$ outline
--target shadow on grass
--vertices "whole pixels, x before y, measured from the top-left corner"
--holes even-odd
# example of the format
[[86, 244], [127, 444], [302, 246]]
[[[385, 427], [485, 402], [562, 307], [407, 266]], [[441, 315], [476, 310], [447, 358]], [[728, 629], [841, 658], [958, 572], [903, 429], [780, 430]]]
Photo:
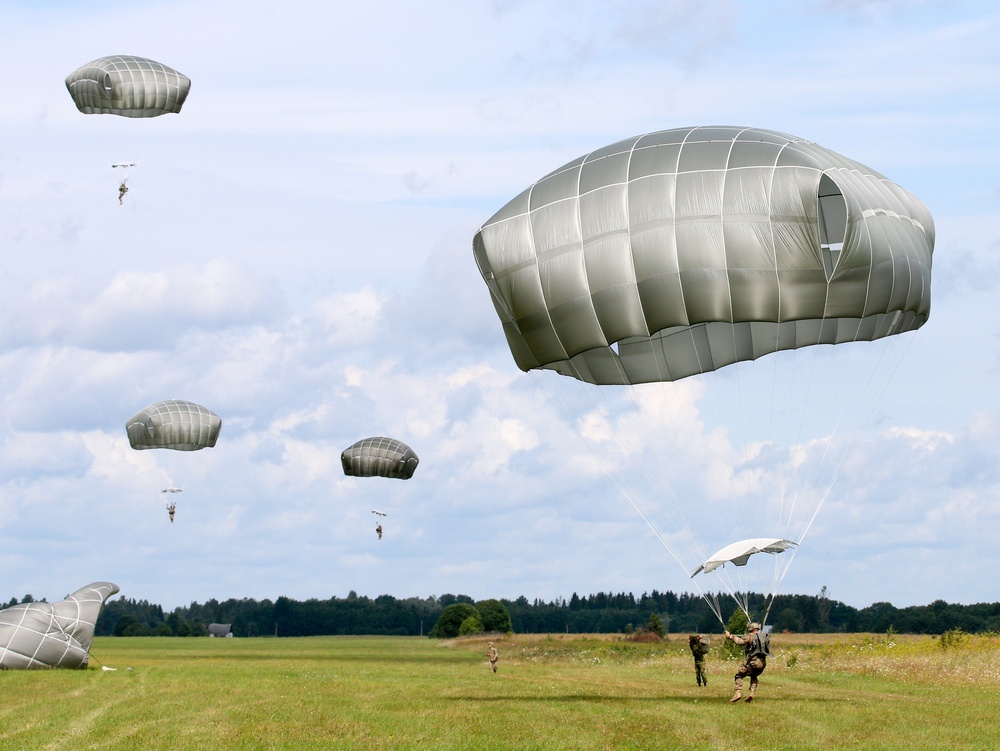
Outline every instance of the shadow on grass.
[[[627, 697], [590, 694], [566, 694], [560, 695], [505, 696], [474, 696], [446, 697], [447, 701], [464, 702], [498, 703], [507, 702], [547, 702], [624, 704], [662, 703], [666, 702], [685, 703], [730, 704], [728, 696], [710, 697], [695, 697], [684, 695], [645, 696]], [[763, 703], [828, 702], [840, 702], [849, 703], [851, 699], [837, 698], [829, 698], [815, 699], [799, 697], [777, 697], [756, 698], [752, 706], [759, 706]], [[734, 707], [747, 702], [733, 702]]]

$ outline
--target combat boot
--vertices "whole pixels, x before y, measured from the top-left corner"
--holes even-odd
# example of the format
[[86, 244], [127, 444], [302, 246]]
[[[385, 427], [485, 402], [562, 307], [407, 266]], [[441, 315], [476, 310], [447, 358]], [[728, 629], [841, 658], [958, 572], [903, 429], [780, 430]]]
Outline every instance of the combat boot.
[[748, 703], [752, 702], [754, 698], [754, 689], [751, 689], [745, 701]]
[[740, 701], [741, 697], [741, 691], [740, 689], [736, 689], [734, 694], [732, 698], [730, 699], [730, 703], [734, 703]]

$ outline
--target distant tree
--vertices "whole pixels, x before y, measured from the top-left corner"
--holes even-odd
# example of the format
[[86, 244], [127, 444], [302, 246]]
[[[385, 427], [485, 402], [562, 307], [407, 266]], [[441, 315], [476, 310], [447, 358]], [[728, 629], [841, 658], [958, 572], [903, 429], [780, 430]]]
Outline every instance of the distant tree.
[[663, 624], [662, 620], [658, 614], [652, 613], [645, 628], [649, 633], [653, 633], [662, 638], [666, 636], [666, 630]]
[[479, 611], [472, 605], [464, 602], [451, 604], [445, 608], [428, 635], [431, 638], [454, 638], [458, 636], [463, 622], [469, 617], [479, 618]]
[[474, 615], [466, 618], [460, 625], [458, 635], [461, 636], [470, 636], [483, 633], [483, 625], [478, 616]]
[[113, 634], [115, 636], [129, 637], [138, 636], [149, 636], [152, 632], [150, 628], [142, 624], [134, 617], [130, 615], [125, 615], [120, 618], [115, 626]]
[[513, 631], [510, 613], [506, 607], [499, 599], [488, 599], [475, 603], [479, 614], [483, 631], [493, 633], [506, 633]]
[[180, 636], [180, 630], [183, 622], [178, 614], [175, 611], [168, 616], [165, 622], [171, 631], [172, 635]]
[[[888, 602], [877, 602], [859, 611], [859, 624], [862, 631], [874, 633], [882, 633], [895, 626], [895, 622], [900, 619], [900, 611]], [[911, 631], [907, 627], [904, 631]]]
[[[750, 622], [743, 610], [737, 609], [728, 620], [726, 628], [730, 633], [742, 635], [746, 633]], [[743, 648], [727, 639], [723, 643], [721, 649], [723, 654], [730, 658], [737, 658], [743, 655]]]
[[774, 630], [777, 632], [799, 632], [802, 630], [801, 619], [797, 610], [789, 607], [782, 610], [779, 614], [774, 623]]
[[821, 589], [816, 601], [820, 628], [825, 629], [828, 624], [831, 606], [828, 587], [825, 584]]
[[470, 597], [466, 595], [442, 594], [438, 599], [438, 601], [442, 607], [447, 607], [453, 604], [463, 603], [470, 604], [474, 604], [474, 600]]

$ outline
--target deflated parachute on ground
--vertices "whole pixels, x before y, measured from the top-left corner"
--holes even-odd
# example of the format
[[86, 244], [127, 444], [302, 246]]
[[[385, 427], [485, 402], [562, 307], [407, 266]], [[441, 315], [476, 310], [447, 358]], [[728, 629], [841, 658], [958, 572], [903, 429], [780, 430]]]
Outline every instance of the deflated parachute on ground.
[[414, 451], [402, 441], [385, 437], [370, 437], [357, 442], [342, 452], [342, 462], [344, 474], [348, 476], [393, 478], [405, 480], [411, 478], [420, 461]]
[[94, 635], [95, 625], [106, 600], [119, 591], [119, 586], [109, 582], [95, 582], [80, 589], [65, 599], [56, 603], [36, 602], [20, 604], [0, 611], [0, 669], [28, 669], [54, 667], [86, 668]]
[[133, 118], [148, 118], [170, 113], [179, 113], [190, 91], [191, 82], [188, 77], [165, 65], [145, 58], [128, 55], [113, 55], [98, 58], [77, 69], [66, 78], [65, 83], [78, 109], [85, 114], [112, 114]]
[[193, 451], [215, 446], [221, 430], [222, 419], [209, 409], [189, 401], [177, 400], [165, 400], [149, 405], [131, 417], [125, 424], [131, 447], [137, 450], [164, 448], [182, 451]]
[[662, 131], [628, 139], [587, 154], [539, 180], [497, 212], [474, 236], [474, 257], [490, 290], [516, 364], [523, 370], [546, 368], [595, 384], [629, 384], [675, 380], [774, 352], [818, 344], [875, 339], [919, 328], [928, 319], [934, 226], [929, 211], [917, 198], [868, 167], [808, 141], [772, 131], [734, 127], [698, 127]]

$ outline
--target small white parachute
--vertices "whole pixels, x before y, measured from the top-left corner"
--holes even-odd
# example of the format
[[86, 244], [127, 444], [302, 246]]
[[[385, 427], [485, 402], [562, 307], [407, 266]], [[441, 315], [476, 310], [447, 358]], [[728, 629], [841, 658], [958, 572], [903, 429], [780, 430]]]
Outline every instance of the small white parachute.
[[713, 554], [691, 574], [692, 578], [702, 572], [708, 573], [722, 566], [726, 563], [731, 563], [736, 566], [745, 566], [752, 555], [759, 553], [779, 554], [798, 544], [790, 540], [779, 538], [751, 538], [730, 544]]

